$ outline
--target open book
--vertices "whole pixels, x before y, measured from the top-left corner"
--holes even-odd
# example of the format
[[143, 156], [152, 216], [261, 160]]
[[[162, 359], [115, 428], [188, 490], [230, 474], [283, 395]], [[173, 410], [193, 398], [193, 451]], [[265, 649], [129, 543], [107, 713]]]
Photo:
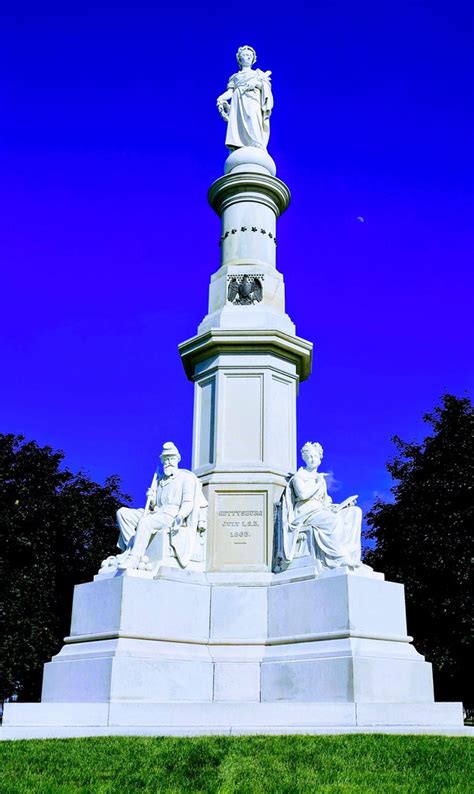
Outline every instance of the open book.
[[344, 500], [343, 502], [337, 505], [336, 513], [337, 512], [341, 510], [354, 504], [358, 497], [358, 495], [353, 495]]

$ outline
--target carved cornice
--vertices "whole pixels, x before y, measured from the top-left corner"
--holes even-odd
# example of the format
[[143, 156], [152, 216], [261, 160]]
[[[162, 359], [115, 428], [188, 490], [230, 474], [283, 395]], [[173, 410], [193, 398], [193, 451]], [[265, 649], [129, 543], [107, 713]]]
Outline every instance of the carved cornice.
[[306, 340], [277, 330], [249, 329], [213, 329], [205, 333], [194, 337], [180, 344], [178, 348], [188, 379], [194, 378], [196, 364], [219, 353], [228, 352], [270, 353], [295, 363], [300, 381], [307, 379], [311, 372], [313, 344]]

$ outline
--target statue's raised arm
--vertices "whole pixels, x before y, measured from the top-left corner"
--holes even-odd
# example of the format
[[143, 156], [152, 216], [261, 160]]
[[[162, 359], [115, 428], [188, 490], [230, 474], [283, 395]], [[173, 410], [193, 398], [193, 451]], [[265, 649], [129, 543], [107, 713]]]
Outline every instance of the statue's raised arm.
[[269, 119], [273, 106], [273, 97], [271, 87], [271, 72], [252, 68], [257, 58], [255, 50], [250, 45], [241, 46], [236, 55], [240, 67], [240, 71], [232, 75], [228, 82], [227, 91], [220, 95], [217, 100], [217, 107], [221, 116], [227, 123], [226, 146], [232, 151], [241, 147], [251, 146], [266, 150], [268, 143], [270, 131]]

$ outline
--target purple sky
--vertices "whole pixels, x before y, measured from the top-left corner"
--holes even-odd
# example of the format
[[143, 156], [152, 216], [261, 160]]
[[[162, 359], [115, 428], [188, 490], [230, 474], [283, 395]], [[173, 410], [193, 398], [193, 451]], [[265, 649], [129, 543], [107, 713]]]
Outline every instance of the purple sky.
[[473, 117], [470, 100], [472, 27], [468, 3], [404, 0], [396, 4], [333, 2], [235, 5], [221, 2], [184, 4], [83, 3], [13, 5], [3, 11], [0, 54], [1, 127], [0, 252], [2, 271], [0, 432], [15, 432], [64, 450], [71, 469], [83, 469], [100, 481], [114, 471], [122, 476], [124, 489], [141, 502], [163, 440], [173, 439], [183, 451], [183, 465], [190, 466], [193, 389], [182, 368], [176, 345], [194, 334], [207, 309], [208, 280], [218, 266], [219, 221], [207, 204], [207, 187], [223, 173], [225, 126], [214, 107], [236, 65], [234, 52], [244, 42], [257, 48], [259, 68], [272, 70], [275, 102], [269, 150], [292, 193], [292, 205], [278, 223], [278, 266], [286, 278], [287, 309], [300, 335], [315, 342], [313, 376], [301, 386], [298, 408], [299, 441], [320, 440], [325, 448], [324, 470], [333, 470], [341, 498], [357, 491], [366, 510], [377, 493], [387, 494], [390, 482], [384, 466], [392, 452], [391, 435], [420, 439], [424, 429], [421, 418], [447, 390], [460, 396], [472, 389]]

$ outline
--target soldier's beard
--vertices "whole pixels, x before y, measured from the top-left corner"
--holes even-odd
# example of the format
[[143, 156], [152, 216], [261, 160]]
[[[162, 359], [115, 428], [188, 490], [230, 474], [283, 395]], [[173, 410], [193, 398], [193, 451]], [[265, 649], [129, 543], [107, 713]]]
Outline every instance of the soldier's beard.
[[175, 471], [177, 467], [175, 465], [171, 464], [164, 464], [163, 467], [163, 471], [165, 475], [165, 476], [169, 476]]

